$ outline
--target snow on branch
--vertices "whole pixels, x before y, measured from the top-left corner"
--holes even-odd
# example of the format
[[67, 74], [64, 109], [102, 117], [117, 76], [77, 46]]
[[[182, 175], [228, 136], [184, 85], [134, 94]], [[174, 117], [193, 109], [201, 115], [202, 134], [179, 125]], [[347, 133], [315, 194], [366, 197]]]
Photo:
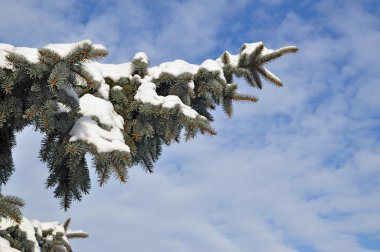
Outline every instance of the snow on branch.
[[[109, 152], [117, 150], [128, 152], [130, 151], [129, 147], [125, 144], [122, 132], [124, 125], [124, 119], [114, 111], [112, 103], [106, 100], [94, 96], [90, 94], [85, 94], [80, 99], [80, 112], [83, 116], [76, 121], [70, 133], [70, 141], [82, 140], [95, 145], [97, 148], [98, 152]], [[106, 126], [108, 129], [101, 128], [98, 124]], [[99, 120], [99, 123], [95, 120]]]

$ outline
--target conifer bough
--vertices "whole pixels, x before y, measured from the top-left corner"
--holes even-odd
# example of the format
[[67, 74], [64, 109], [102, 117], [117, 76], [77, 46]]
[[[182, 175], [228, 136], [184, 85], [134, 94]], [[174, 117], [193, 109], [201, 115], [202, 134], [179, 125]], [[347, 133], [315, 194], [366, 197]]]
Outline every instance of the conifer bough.
[[163, 144], [168, 145], [174, 141], [178, 142], [182, 134], [186, 140], [193, 138], [198, 133], [214, 135], [215, 131], [210, 124], [213, 120], [210, 111], [220, 104], [228, 116], [232, 115], [232, 101], [257, 102], [256, 97], [238, 92], [233, 76], [242, 77], [253, 87], [262, 89], [262, 78], [278, 86], [282, 86], [280, 79], [266, 69], [265, 65], [285, 54], [297, 52], [297, 48], [293, 46], [284, 47], [277, 50], [267, 49], [262, 42], [242, 45], [240, 53], [235, 55], [225, 51], [216, 61], [208, 59], [199, 65], [191, 64], [181, 60], [163, 63], [158, 66], [149, 66], [149, 58], [142, 52], [136, 54], [131, 62], [120, 64], [103, 64], [96, 61], [107, 55], [107, 50], [101, 45], [93, 44], [88, 40], [70, 44], [50, 44], [40, 49], [17, 47], [7, 44], [0, 44], [0, 187], [6, 184], [15, 169], [12, 157], [12, 149], [15, 145], [15, 134], [30, 124], [44, 135], [38, 157], [47, 165], [49, 172], [45, 186], [54, 188], [54, 196], [60, 199], [61, 206], [65, 209], [69, 208], [72, 200], [79, 200], [90, 191], [90, 179], [85, 154], [91, 153], [100, 186], [104, 184], [113, 174], [122, 182], [126, 181], [128, 168], [140, 164], [149, 172], [153, 172], [153, 164], [160, 156]]

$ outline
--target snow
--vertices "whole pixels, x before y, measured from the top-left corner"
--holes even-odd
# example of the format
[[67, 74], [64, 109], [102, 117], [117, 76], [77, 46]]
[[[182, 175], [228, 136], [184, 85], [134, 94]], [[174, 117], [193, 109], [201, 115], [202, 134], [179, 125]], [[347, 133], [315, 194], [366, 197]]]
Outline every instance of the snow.
[[[235, 67], [237, 67], [239, 61], [239, 57], [241, 56], [237, 55], [234, 55], [228, 52], [228, 51], [224, 52], [228, 55], [230, 62], [229, 64]], [[219, 65], [224, 66], [224, 63], [222, 61], [222, 56], [224, 55], [222, 55], [217, 59], [215, 60], [217, 61]]]
[[124, 122], [123, 118], [114, 111], [112, 103], [103, 99], [94, 96], [90, 94], [86, 94], [80, 98], [80, 105], [81, 109], [80, 112], [84, 115], [92, 116], [96, 116], [102, 124], [112, 127], [123, 129]]
[[178, 105], [180, 106], [183, 114], [191, 118], [195, 118], [199, 115], [198, 114], [195, 110], [188, 106], [183, 103], [178, 96], [171, 95], [165, 96], [159, 96], [156, 92], [156, 85], [153, 83], [149, 81], [144, 81], [138, 89], [134, 99], [143, 103], [149, 103], [153, 105], [161, 105], [166, 108], [172, 108]]
[[60, 222], [55, 221], [53, 222], [46, 222], [40, 223], [41, 230], [52, 230], [52, 234], [55, 235], [58, 233], [65, 233], [64, 227], [63, 226], [58, 223]]
[[[30, 221], [24, 217], [23, 218], [20, 224], [19, 223], [19, 227], [22, 231], [26, 232], [27, 239], [34, 242], [34, 251], [39, 251], [38, 243], [35, 236], [35, 232], [34, 227], [31, 221]], [[2, 218], [0, 222], [0, 229], [5, 229], [12, 226], [15, 226], [16, 224], [15, 222], [11, 220], [6, 218]]]
[[104, 77], [105, 79], [107, 77], [111, 79], [115, 82], [121, 78], [123, 77], [132, 78], [131, 73], [132, 75], [132, 65], [130, 62], [121, 64], [103, 64], [96, 62], [90, 62], [85, 64], [84, 65], [86, 70], [90, 72], [94, 77], [94, 79], [100, 82], [104, 81]]
[[93, 44], [92, 43], [91, 40], [87, 39], [79, 42], [74, 43], [56, 44], [49, 44], [43, 48], [49, 49], [53, 51], [62, 57], [63, 57], [67, 56], [70, 52], [78, 46], [80, 46], [86, 43], [88, 44], [92, 44], [92, 45], [95, 49], [101, 49], [106, 50], [106, 49], [103, 45], [99, 44]]
[[112, 90], [120, 90], [124, 89], [120, 86], [117, 85], [113, 87]]
[[92, 75], [93, 79], [101, 84], [100, 85], [98, 88], [98, 91], [100, 94], [104, 99], [108, 99], [109, 95], [109, 87], [106, 83], [103, 76], [103, 73], [100, 67], [101, 64], [96, 62], [91, 62], [83, 64], [83, 68]]
[[10, 245], [9, 241], [1, 237], [0, 238], [0, 251], [3, 252], [20, 252], [19, 250], [13, 249], [15, 248], [10, 247]]
[[11, 52], [23, 55], [29, 62], [34, 63], [38, 63], [39, 59], [39, 56], [38, 49], [34, 48], [21, 47], [17, 47]]
[[267, 55], [272, 53], [276, 51], [275, 50], [266, 48], [265, 46], [261, 52], [261, 56]]
[[[241, 53], [241, 55], [246, 54], [250, 55], [258, 46], [264, 45], [264, 43], [262, 42], [257, 42], [255, 43], [244, 43], [245, 48]], [[263, 56], [286, 49], [299, 49], [295, 46], [289, 46], [280, 48], [276, 50], [270, 49], [269, 49], [264, 46], [260, 54], [260, 56]]]
[[[125, 143], [122, 132], [124, 125], [124, 121], [122, 117], [115, 112], [112, 103], [101, 98], [88, 94], [86, 94], [80, 98], [80, 112], [83, 116], [77, 120], [70, 132], [70, 141], [82, 140], [96, 146], [98, 152], [124, 151], [129, 152], [129, 148]], [[100, 123], [108, 127], [109, 130], [101, 128], [93, 118], [95, 117], [98, 119]]]
[[192, 80], [188, 83], [188, 87], [192, 90], [194, 90], [195, 86], [195, 84], [193, 80]]
[[22, 231], [26, 232], [27, 238], [29, 240], [34, 242], [34, 251], [36, 251], [39, 249], [38, 244], [38, 242], [35, 236], [35, 232], [33, 224], [27, 219], [24, 216], [22, 220], [22, 221], [19, 226], [19, 227]]
[[147, 56], [144, 52], [138, 52], [138, 54], [137, 52], [133, 58], [133, 60], [134, 60], [138, 59], [147, 64], [148, 64], [149, 60]]
[[[80, 230], [78, 231], [70, 231], [72, 230], [65, 231], [63, 225], [56, 221], [54, 222], [41, 222], [37, 220], [29, 220], [24, 217], [19, 225], [19, 227], [22, 231], [26, 232], [27, 239], [34, 243], [34, 252], [41, 252], [38, 242], [36, 238], [36, 232], [42, 237], [43, 231], [52, 230], [52, 234], [55, 235], [59, 232], [63, 234], [63, 240], [68, 241], [66, 234], [74, 233], [86, 233]], [[10, 247], [9, 241], [5, 239], [0, 237], [0, 252], [21, 252], [18, 250]], [[9, 227], [18, 225], [13, 221], [6, 218], [2, 218], [0, 222], [0, 230], [4, 230]], [[51, 235], [51, 240], [53, 237]], [[63, 246], [64, 251], [66, 251]]]
[[[148, 69], [148, 75], [155, 79], [158, 79], [162, 73], [168, 73], [175, 76], [178, 76], [184, 73], [189, 73], [194, 75], [198, 72], [201, 67], [209, 71], [218, 71], [221, 79], [225, 80], [223, 73], [222, 65], [216, 60], [209, 59], [204, 61], [201, 65], [197, 65], [189, 63], [183, 60], [177, 60], [163, 63], [158, 66], [153, 67]], [[189, 89], [194, 89], [194, 82], [192, 80], [188, 83]]]
[[[195, 75], [198, 71], [200, 67], [200, 66], [193, 64], [191, 64], [183, 60], [174, 60], [176, 61], [167, 62], [163, 63], [158, 66], [152, 67], [148, 69], [148, 74], [150, 78], [154, 79], [158, 79], [162, 73], [168, 73], [174, 76], [178, 76], [184, 73], [189, 73], [193, 75]], [[195, 85], [192, 79], [188, 83], [188, 87], [192, 90], [194, 89]], [[209, 63], [206, 63], [204, 68], [208, 70], [207, 68]], [[224, 80], [224, 75], [223, 78]]]
[[76, 233], [76, 234], [80, 233], [88, 235], [88, 233], [82, 230], [76, 230], [74, 231], [70, 229], [69, 229], [64, 233], [67, 235], [73, 234]]
[[10, 67], [6, 60], [6, 55], [7, 57], [8, 53], [5, 49], [2, 48], [7, 46], [7, 44], [0, 44], [0, 67], [2, 68], [6, 68], [10, 69]]
[[31, 220], [33, 226], [34, 226], [36, 231], [38, 235], [42, 236], [43, 235], [42, 230], [41, 222], [40, 222], [37, 220]]
[[109, 98], [109, 94], [110, 86], [107, 84], [105, 84], [105, 81], [102, 81], [100, 87], [98, 89], [99, 94], [105, 99], [108, 100]]
[[217, 71], [219, 72], [219, 76], [222, 80], [226, 81], [223, 73], [223, 69], [221, 65], [215, 60], [207, 59], [200, 65], [200, 68], [203, 68], [209, 71], [214, 72], [212, 71]]
[[264, 44], [264, 43], [260, 41], [261, 42], [249, 43], [245, 43], [242, 45], [246, 47], [245, 48], [241, 53], [241, 55], [248, 54], [248, 55], [252, 54], [257, 47], [265, 45]]
[[12, 51], [16, 48], [14, 46], [10, 44], [0, 43], [0, 50], [2, 50], [6, 52], [11, 51]]
[[148, 70], [149, 75], [156, 79], [159, 78], [160, 74], [163, 73], [168, 73], [177, 76], [183, 73], [190, 73], [194, 75], [198, 72], [199, 68], [199, 66], [197, 65], [191, 64], [183, 60], [174, 60], [176, 61], [162, 63], [158, 66], [150, 68]]
[[[252, 54], [255, 49], [259, 46], [263, 46], [265, 44], [262, 42], [257, 42], [255, 43], [246, 43], [242, 44], [246, 47], [241, 53], [241, 55], [246, 54], [250, 55], [251, 54]], [[284, 49], [282, 48], [281, 48], [277, 50], [269, 49], [264, 46], [261, 52], [260, 51], [260, 56], [264, 56], [270, 54], [279, 50]]]
[[9, 44], [6, 44], [0, 43], [0, 67], [11, 69], [13, 68], [7, 63], [6, 56], [10, 53], [15, 53], [23, 55], [29, 62], [34, 63], [38, 63], [39, 59], [38, 49], [34, 48], [22, 47], [15, 47]]
[[[37, 48], [19, 47], [15, 47], [9, 44], [0, 43], [0, 67], [12, 69], [6, 62], [5, 56], [12, 52], [23, 55], [29, 62], [34, 63], [39, 63], [39, 54]], [[85, 40], [78, 42], [74, 43], [60, 44], [49, 44], [43, 48], [49, 49], [55, 52], [62, 57], [66, 56], [77, 46], [82, 45], [86, 43], [90, 44], [97, 49], [107, 49], [103, 45], [99, 44], [92, 44], [91, 40]]]
[[83, 65], [84, 69], [90, 73], [96, 81], [100, 83], [100, 87], [97, 89], [103, 98], [108, 99], [109, 97], [109, 85], [105, 83], [105, 78], [109, 78], [115, 82], [121, 78], [124, 77], [132, 79], [132, 65], [130, 62], [121, 64], [103, 64], [96, 62], [88, 62]]

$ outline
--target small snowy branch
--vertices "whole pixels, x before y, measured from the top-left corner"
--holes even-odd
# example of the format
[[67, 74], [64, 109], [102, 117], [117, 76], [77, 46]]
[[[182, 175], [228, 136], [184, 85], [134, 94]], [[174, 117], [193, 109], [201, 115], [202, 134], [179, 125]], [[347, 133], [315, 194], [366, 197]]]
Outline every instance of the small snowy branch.
[[[4, 231], [8, 230], [13, 227], [17, 228], [21, 232], [25, 232], [27, 241], [30, 241], [32, 245], [31, 251], [36, 252], [42, 252], [55, 246], [59, 246], [61, 250], [60, 251], [66, 252], [70, 252], [72, 251], [70, 246], [68, 240], [72, 238], [84, 238], [89, 237], [87, 233], [81, 230], [77, 231], [72, 231], [68, 229], [68, 223], [61, 224], [58, 222], [42, 222], [35, 220], [29, 220], [24, 217], [19, 225], [13, 221], [9, 219], [4, 218], [0, 220], [0, 231]], [[0, 237], [0, 252], [20, 252], [20, 250], [13, 248], [11, 243], [5, 237]], [[23, 242], [18, 240], [18, 246]]]

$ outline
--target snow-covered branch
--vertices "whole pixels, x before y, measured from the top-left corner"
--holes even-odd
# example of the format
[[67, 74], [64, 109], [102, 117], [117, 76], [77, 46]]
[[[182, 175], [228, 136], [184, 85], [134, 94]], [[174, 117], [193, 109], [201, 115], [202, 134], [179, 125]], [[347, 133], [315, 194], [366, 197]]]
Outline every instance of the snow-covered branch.
[[42, 222], [25, 218], [18, 224], [11, 220], [3, 217], [0, 221], [0, 252], [12, 252], [31, 251], [35, 252], [52, 251], [73, 252], [69, 243], [69, 239], [74, 238], [84, 238], [89, 237], [87, 233], [81, 230], [75, 231], [68, 229], [70, 220], [69, 218], [65, 223], [61, 224], [58, 222]]
[[207, 59], [198, 65], [179, 60], [163, 63], [156, 66], [149, 66], [149, 58], [142, 52], [137, 53], [130, 62], [119, 64], [100, 64], [97, 59], [106, 56], [107, 52], [104, 46], [86, 40], [69, 44], [51, 44], [39, 49], [33, 48], [17, 47], [7, 44], [0, 44], [0, 140], [5, 143], [0, 156], [0, 184], [6, 182], [13, 170], [11, 151], [14, 144], [14, 133], [31, 124], [45, 134], [40, 153], [41, 160], [47, 163], [51, 173], [47, 181], [48, 187], [56, 187], [55, 196], [59, 197], [64, 208], [68, 208], [73, 199], [80, 200], [82, 193], [87, 193], [90, 186], [89, 175], [85, 155], [88, 151], [92, 154], [100, 185], [104, 184], [113, 173], [122, 181], [126, 181], [127, 168], [138, 164], [143, 165], [149, 172], [153, 172], [153, 164], [161, 154], [162, 144], [169, 144], [180, 139], [184, 135], [186, 140], [195, 137], [197, 133], [217, 134], [211, 126], [213, 119], [211, 112], [217, 105], [221, 105], [228, 116], [232, 115], [232, 104], [233, 100], [257, 102], [256, 96], [238, 93], [238, 86], [234, 81], [234, 76], [245, 78], [251, 86], [262, 89], [262, 78], [282, 87], [282, 80], [266, 69], [265, 64], [285, 54], [297, 52], [297, 48], [293, 46], [286, 47], [275, 50], [267, 49], [262, 42], [243, 45], [239, 54], [224, 53], [217, 59]]

